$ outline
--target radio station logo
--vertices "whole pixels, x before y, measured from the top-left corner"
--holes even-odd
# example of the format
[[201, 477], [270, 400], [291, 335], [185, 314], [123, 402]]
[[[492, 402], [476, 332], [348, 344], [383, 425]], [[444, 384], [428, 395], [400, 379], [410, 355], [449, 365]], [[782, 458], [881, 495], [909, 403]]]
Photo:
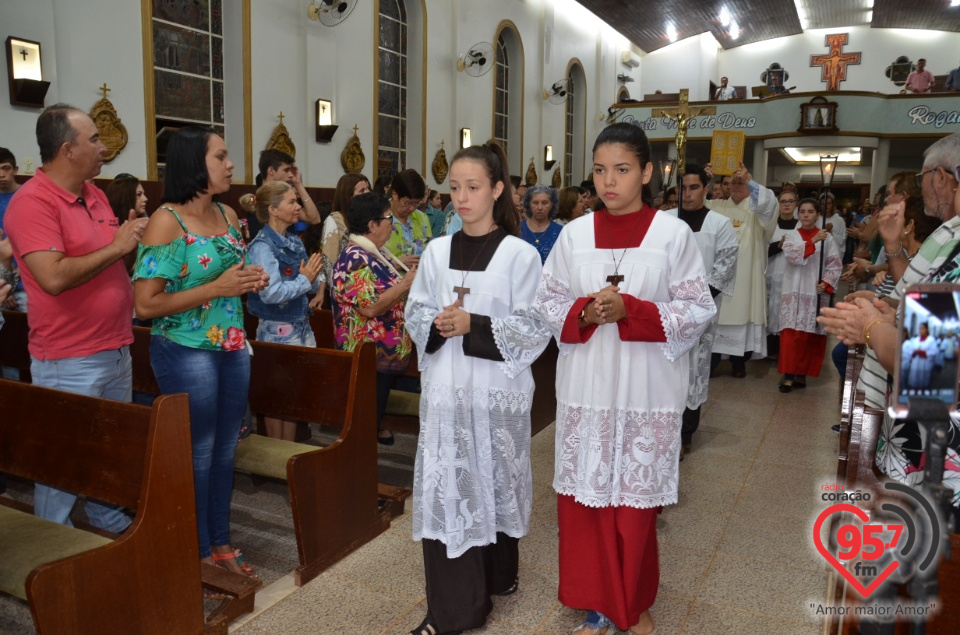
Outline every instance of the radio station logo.
[[[900, 483], [890, 482], [884, 484], [884, 489], [896, 495], [896, 501], [885, 502], [869, 513], [853, 504], [871, 502], [871, 493], [843, 491], [842, 485], [824, 485], [821, 499], [834, 503], [818, 515], [813, 528], [813, 538], [816, 548], [823, 558], [865, 599], [873, 595], [886, 580], [899, 571], [899, 579], [909, 576], [920, 576], [934, 572], [940, 548], [941, 522], [932, 503], [920, 491]], [[828, 537], [829, 544], [824, 544], [822, 528], [828, 523], [831, 528]]]

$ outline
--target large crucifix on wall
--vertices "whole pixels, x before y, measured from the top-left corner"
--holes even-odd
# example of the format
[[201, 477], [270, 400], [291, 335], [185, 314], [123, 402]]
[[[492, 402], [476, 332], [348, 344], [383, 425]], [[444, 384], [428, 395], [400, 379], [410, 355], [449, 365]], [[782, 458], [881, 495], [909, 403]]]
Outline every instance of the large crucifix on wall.
[[689, 91], [685, 88], [680, 90], [679, 97], [679, 103], [677, 108], [659, 108], [652, 111], [652, 117], [663, 117], [673, 120], [677, 127], [675, 140], [677, 148], [677, 176], [678, 183], [685, 173], [685, 167], [687, 132], [690, 120], [701, 115], [716, 115], [716, 106], [707, 106], [694, 109], [690, 109], [688, 101]]
[[830, 50], [829, 54], [819, 55], [811, 55], [810, 67], [821, 66], [821, 81], [827, 82], [827, 91], [838, 91], [840, 82], [846, 80], [847, 65], [859, 65], [861, 61], [861, 52], [843, 52], [843, 48], [848, 42], [849, 33], [825, 35], [825, 44]]

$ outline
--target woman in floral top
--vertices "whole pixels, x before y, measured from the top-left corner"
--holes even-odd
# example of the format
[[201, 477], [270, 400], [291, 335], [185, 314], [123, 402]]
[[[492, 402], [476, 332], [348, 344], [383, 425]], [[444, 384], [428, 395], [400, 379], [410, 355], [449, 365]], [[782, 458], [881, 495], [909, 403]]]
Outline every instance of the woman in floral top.
[[412, 343], [404, 327], [403, 319], [405, 299], [415, 277], [416, 267], [409, 269], [383, 248], [390, 234], [392, 217], [388, 200], [374, 192], [353, 197], [346, 219], [350, 232], [350, 240], [334, 267], [332, 284], [336, 344], [341, 350], [352, 351], [365, 342], [375, 342], [377, 349], [377, 407], [378, 441], [389, 446], [394, 440], [391, 431], [379, 429], [389, 394], [396, 378], [406, 372]]
[[231, 571], [253, 575], [253, 571], [230, 544], [229, 517], [235, 447], [246, 406], [250, 364], [243, 324], [241, 294], [263, 290], [269, 280], [261, 267], [244, 264], [246, 250], [235, 211], [214, 201], [213, 197], [229, 190], [234, 164], [229, 160], [224, 140], [211, 130], [187, 126], [176, 133], [169, 142], [162, 206], [152, 216], [143, 237], [134, 270], [136, 312], [141, 319], [153, 318], [151, 364], [162, 393], [186, 392], [189, 396], [198, 535], [201, 561], [218, 564]]
[[426, 186], [421, 176], [412, 168], [400, 172], [393, 177], [390, 187], [390, 206], [393, 217], [392, 224], [392, 232], [388, 237], [385, 249], [395, 256], [408, 268], [417, 264], [427, 244], [433, 237], [430, 220], [427, 215], [417, 209], [422, 202], [426, 192]]

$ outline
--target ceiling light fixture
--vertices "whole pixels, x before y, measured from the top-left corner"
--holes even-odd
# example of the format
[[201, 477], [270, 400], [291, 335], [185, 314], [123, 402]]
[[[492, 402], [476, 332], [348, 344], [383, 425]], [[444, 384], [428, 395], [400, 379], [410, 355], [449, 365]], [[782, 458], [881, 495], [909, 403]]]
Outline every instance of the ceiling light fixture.
[[827, 153], [839, 155], [836, 162], [850, 164], [861, 164], [863, 151], [861, 147], [839, 147], [833, 148], [811, 147], [785, 147], [780, 150], [795, 164], [805, 164], [810, 165], [819, 163], [821, 154]]
[[672, 23], [667, 23], [666, 30], [668, 38], [671, 42], [675, 42], [678, 38], [678, 34], [675, 25]]
[[804, 0], [795, 0], [795, 6], [800, 24], [801, 28], [805, 30], [808, 28], [809, 23], [806, 12], [805, 8], [803, 5]]
[[730, 24], [731, 20], [731, 16], [728, 9], [725, 6], [721, 9], [719, 18], [722, 26], [726, 27]]
[[738, 24], [734, 22], [730, 25], [729, 35], [732, 40], [737, 40], [740, 34], [740, 30]]

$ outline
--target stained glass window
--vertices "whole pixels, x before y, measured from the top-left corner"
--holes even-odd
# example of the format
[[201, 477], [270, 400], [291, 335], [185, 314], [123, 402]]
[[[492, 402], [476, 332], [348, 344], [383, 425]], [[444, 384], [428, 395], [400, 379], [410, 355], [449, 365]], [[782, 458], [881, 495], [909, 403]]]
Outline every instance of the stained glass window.
[[407, 80], [407, 17], [403, 0], [381, 0], [379, 18], [378, 138], [378, 157], [377, 176], [396, 174], [406, 168]]
[[571, 68], [570, 73], [567, 79], [567, 91], [565, 123], [564, 161], [563, 170], [563, 182], [566, 187], [573, 184], [574, 155], [575, 147], [575, 113], [576, 97], [574, 75], [575, 66]]
[[213, 127], [222, 133], [224, 129], [224, 76], [223, 67], [222, 0], [153, 0], [153, 47], [155, 108], [158, 156], [158, 167], [162, 172], [165, 155], [166, 142], [172, 132], [181, 127], [193, 124]]
[[502, 33], [498, 38], [496, 46], [495, 81], [494, 128], [494, 138], [501, 143], [505, 151], [508, 151], [509, 123], [509, 56]]

